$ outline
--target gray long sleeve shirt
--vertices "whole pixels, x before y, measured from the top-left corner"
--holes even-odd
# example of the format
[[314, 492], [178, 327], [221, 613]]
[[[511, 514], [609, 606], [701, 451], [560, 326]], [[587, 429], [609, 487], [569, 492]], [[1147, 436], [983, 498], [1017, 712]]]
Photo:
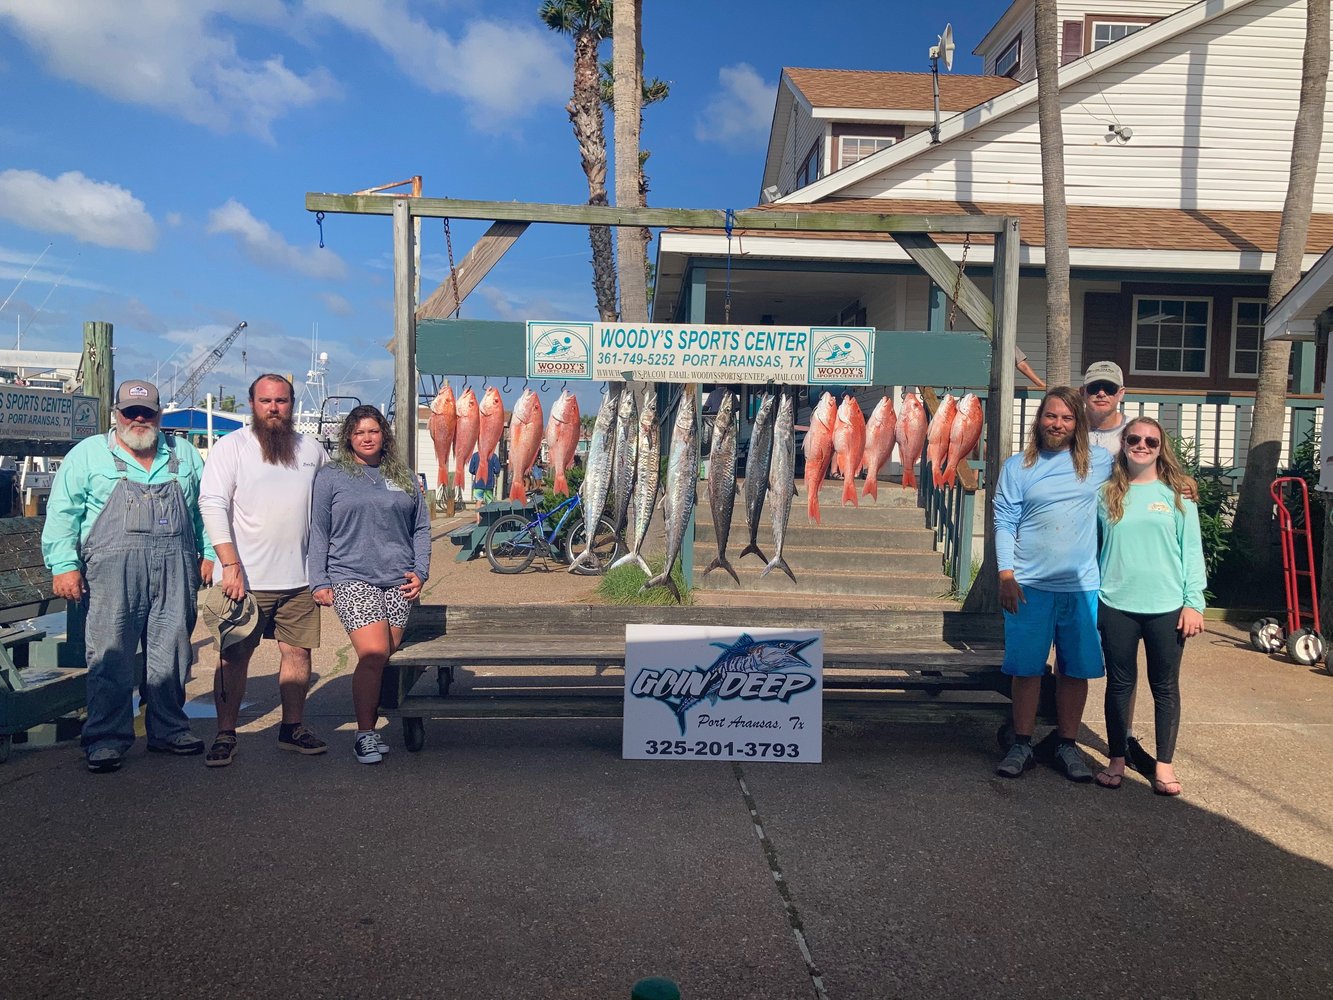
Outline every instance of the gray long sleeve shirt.
[[428, 576], [431, 544], [429, 514], [424, 497], [415, 489], [407, 493], [398, 485], [384, 479], [378, 467], [360, 467], [354, 476], [331, 464], [321, 468], [314, 479], [308, 557], [309, 586], [312, 592], [340, 583], [358, 581], [386, 589], [404, 584], [406, 571], [414, 571], [424, 583]]

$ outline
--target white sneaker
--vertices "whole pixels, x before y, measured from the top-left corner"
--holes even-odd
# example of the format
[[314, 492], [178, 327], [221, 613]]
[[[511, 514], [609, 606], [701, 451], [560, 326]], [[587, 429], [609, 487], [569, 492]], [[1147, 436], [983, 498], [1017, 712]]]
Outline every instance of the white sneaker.
[[380, 763], [383, 758], [376, 736], [375, 732], [365, 733], [358, 732], [355, 742], [354, 751], [358, 761], [364, 764], [373, 764]]
[[390, 745], [384, 739], [380, 731], [376, 730], [373, 734], [375, 739], [377, 748], [382, 755], [387, 755], [390, 751]]

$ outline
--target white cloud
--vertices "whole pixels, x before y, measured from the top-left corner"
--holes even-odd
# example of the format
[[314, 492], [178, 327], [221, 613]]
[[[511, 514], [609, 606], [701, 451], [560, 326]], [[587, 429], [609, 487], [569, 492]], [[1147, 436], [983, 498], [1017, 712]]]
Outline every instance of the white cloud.
[[354, 308], [348, 300], [339, 294], [331, 292], [321, 292], [317, 296], [329, 311], [338, 316], [351, 316], [354, 312]]
[[292, 245], [266, 223], [255, 218], [246, 206], [232, 198], [210, 213], [207, 231], [211, 234], [226, 234], [234, 237], [245, 254], [252, 262], [265, 267], [272, 266], [294, 271], [312, 278], [339, 279], [346, 275], [346, 266], [343, 260], [330, 250], [311, 247], [304, 249]]
[[508, 120], [528, 115], [545, 104], [565, 102], [572, 81], [568, 43], [541, 25], [477, 19], [450, 33], [411, 13], [405, 0], [307, 0], [305, 10], [313, 15], [324, 15], [347, 29], [368, 36], [390, 55], [404, 74], [430, 92], [452, 95], [463, 100], [474, 128], [494, 132]]
[[165, 215], [164, 220], [165, 224], [171, 227], [178, 227], [183, 223], [184, 218], [181, 212], [170, 212]]
[[15, 33], [43, 56], [49, 71], [124, 102], [146, 105], [220, 132], [243, 131], [268, 139], [273, 121], [292, 110], [336, 94], [339, 89], [330, 72], [320, 67], [302, 75], [287, 67], [281, 55], [267, 53], [257, 58], [240, 53], [236, 38], [218, 24], [223, 17], [238, 22], [286, 27], [292, 18], [281, 0], [190, 0], [181, 3], [158, 0], [117, 0], [116, 4], [81, 0], [0, 0], [0, 22], [8, 21]]
[[748, 63], [719, 68], [720, 90], [706, 104], [696, 124], [695, 135], [701, 141], [731, 142], [736, 141], [760, 141], [766, 136], [771, 123], [776, 95], [777, 83], [767, 83]]
[[67, 172], [53, 179], [33, 171], [11, 169], [0, 171], [0, 217], [38, 232], [69, 235], [83, 242], [106, 247], [144, 251], [151, 250], [156, 242], [158, 228], [144, 206], [131, 192], [112, 183], [95, 181], [76, 171]]

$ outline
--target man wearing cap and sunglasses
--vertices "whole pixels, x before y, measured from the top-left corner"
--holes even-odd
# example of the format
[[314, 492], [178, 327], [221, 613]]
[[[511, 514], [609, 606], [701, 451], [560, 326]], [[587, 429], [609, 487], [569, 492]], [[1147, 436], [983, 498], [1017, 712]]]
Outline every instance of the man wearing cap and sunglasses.
[[43, 559], [52, 573], [54, 594], [72, 603], [86, 600], [87, 702], [89, 712], [80, 737], [91, 772], [117, 771], [135, 738], [132, 706], [141, 636], [146, 659], [145, 720], [148, 750], [179, 755], [201, 754], [204, 742], [191, 734], [183, 707], [187, 672], [194, 658], [191, 643], [200, 579], [211, 577], [215, 554], [205, 534], [197, 500], [204, 461], [188, 441], [170, 439], [160, 431], [160, 399], [155, 385], [132, 379], [119, 385], [114, 406], [114, 427], [106, 434], [82, 440], [64, 457], [52, 485], [42, 537]]
[[1125, 395], [1123, 373], [1119, 365], [1109, 361], [1098, 361], [1088, 366], [1084, 375], [1082, 391], [1088, 424], [1089, 443], [1104, 448], [1114, 456], [1120, 449], [1120, 438], [1126, 419], [1120, 409]]

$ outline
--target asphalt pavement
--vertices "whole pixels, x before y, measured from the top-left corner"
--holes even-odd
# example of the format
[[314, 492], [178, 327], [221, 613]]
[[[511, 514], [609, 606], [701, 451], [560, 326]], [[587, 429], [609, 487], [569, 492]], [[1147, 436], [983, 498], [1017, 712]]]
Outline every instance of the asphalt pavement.
[[[1187, 648], [1183, 680], [1184, 719], [1176, 761], [1184, 796], [1160, 798], [1135, 774], [1116, 792], [1071, 783], [1044, 766], [1013, 782], [994, 777], [995, 719], [965, 725], [833, 723], [825, 728], [823, 764], [622, 761], [619, 722], [563, 719], [428, 721], [425, 749], [407, 753], [397, 724], [385, 723], [392, 752], [381, 766], [359, 765], [352, 753], [349, 648], [330, 616], [306, 719], [332, 746], [318, 758], [277, 751], [276, 659], [266, 647], [256, 659], [234, 765], [206, 770], [201, 759], [145, 754], [141, 740], [118, 774], [89, 775], [74, 744], [17, 751], [0, 770], [5, 862], [0, 867], [0, 994], [6, 997], [259, 997], [628, 998], [635, 979], [666, 975], [694, 998], [1307, 997], [1333, 995], [1333, 798], [1327, 778], [1333, 756], [1333, 675], [1248, 650], [1243, 633], [1216, 622]], [[210, 687], [217, 654], [204, 645], [189, 693], [196, 734], [212, 735]], [[1083, 741], [1092, 760], [1105, 759], [1100, 685], [1094, 685]], [[1152, 746], [1145, 691], [1138, 728]]]

